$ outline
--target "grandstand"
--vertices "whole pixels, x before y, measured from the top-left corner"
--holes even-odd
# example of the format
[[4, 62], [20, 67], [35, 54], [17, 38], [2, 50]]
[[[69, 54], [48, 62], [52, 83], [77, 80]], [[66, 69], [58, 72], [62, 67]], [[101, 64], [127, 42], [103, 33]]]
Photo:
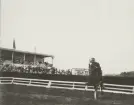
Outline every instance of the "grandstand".
[[[52, 67], [53, 65], [53, 61], [54, 57], [53, 55], [43, 54], [33, 52], [23, 51], [13, 49], [5, 48], [0, 47], [0, 63], [1, 67], [7, 64], [11, 64], [17, 66], [25, 66], [23, 67], [31, 65], [29, 66], [37, 66], [41, 65]], [[45, 58], [51, 58], [52, 60], [52, 62], [51, 63], [45, 62]]]

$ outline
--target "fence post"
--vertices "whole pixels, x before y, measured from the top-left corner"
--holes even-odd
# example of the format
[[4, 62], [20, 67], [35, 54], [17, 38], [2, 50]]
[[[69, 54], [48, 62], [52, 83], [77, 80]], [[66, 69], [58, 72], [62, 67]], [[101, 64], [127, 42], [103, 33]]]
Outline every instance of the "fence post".
[[85, 87], [85, 90], [89, 89], [88, 88], [87, 84]]
[[47, 88], [50, 88], [51, 84], [51, 81], [49, 81]]
[[14, 78], [12, 78], [12, 80], [11, 84], [13, 84]]
[[134, 93], [134, 88], [133, 86], [132, 93]]
[[31, 83], [31, 79], [29, 82], [29, 86]]
[[73, 81], [73, 88], [74, 90], [74, 86], [75, 86]]

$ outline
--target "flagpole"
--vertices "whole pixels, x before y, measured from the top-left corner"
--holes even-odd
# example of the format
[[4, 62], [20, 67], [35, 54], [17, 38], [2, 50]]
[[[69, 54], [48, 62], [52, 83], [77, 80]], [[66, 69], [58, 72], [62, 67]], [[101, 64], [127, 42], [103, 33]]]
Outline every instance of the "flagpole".
[[15, 39], [13, 37], [13, 46], [12, 59], [12, 66], [14, 64], [13, 59], [14, 61], [14, 54], [16, 47], [15, 43]]
[[2, 30], [2, 18], [3, 20], [2, 15], [2, 0], [0, 0], [0, 48], [2, 43], [2, 42], [1, 38], [2, 40], [2, 35], [1, 35], [3, 31]]
[[[0, 48], [1, 46], [1, 38], [2, 40], [1, 35], [2, 37], [1, 33], [2, 23], [2, 18], [1, 20], [2, 16], [2, 13], [1, 15], [2, 11], [2, 1], [0, 0]], [[1, 49], [0, 51], [0, 63], [1, 61]]]
[[14, 55], [14, 51], [13, 49], [12, 56], [12, 66], [13, 64]]
[[[2, 13], [1, 15], [2, 11], [2, 1], [0, 0], [0, 48], [1, 46], [1, 38], [2, 40], [1, 36], [3, 35], [1, 35], [2, 31], [1, 33], [2, 29], [1, 30], [2, 26]], [[0, 61], [1, 59], [1, 49], [0, 51]]]

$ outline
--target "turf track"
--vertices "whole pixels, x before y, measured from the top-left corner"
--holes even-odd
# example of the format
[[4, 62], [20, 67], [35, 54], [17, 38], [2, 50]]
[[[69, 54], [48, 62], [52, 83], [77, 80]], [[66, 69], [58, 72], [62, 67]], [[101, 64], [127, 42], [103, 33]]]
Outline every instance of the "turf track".
[[76, 90], [72, 90], [56, 89], [48, 89], [41, 87], [36, 87], [16, 85], [2, 85], [1, 83], [0, 88], [0, 105], [134, 105], [134, 95], [128, 95], [118, 94], [106, 93], [105, 92], [103, 96], [99, 96], [99, 99], [96, 101], [93, 100], [93, 92], [80, 91]]

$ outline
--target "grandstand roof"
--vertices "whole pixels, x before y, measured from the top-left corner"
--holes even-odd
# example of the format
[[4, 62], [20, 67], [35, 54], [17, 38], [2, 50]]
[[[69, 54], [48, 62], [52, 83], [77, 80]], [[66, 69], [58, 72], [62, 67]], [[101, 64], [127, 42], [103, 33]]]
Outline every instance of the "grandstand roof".
[[36, 55], [44, 57], [55, 57], [52, 55], [44, 54], [32, 52], [26, 51], [17, 50], [6, 48], [0, 47], [0, 50], [10, 51], [13, 52], [14, 51], [15, 52], [27, 54]]

